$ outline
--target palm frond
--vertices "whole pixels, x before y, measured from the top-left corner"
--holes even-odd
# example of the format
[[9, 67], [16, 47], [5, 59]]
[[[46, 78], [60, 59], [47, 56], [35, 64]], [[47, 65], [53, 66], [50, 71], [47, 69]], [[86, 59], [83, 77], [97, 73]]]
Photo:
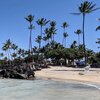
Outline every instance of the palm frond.
[[92, 11], [92, 12], [100, 9], [100, 7], [96, 8], [90, 11]]
[[75, 15], [80, 15], [82, 13], [69, 13]]
[[99, 25], [96, 29], [97, 30], [95, 31], [100, 30], [100, 26]]

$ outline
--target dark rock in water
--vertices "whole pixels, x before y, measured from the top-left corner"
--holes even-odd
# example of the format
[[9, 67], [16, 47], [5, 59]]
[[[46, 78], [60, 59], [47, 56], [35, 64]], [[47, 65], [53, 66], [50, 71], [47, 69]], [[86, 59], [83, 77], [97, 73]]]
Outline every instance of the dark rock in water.
[[38, 70], [34, 67], [36, 66], [33, 67], [33, 63], [29, 63], [27, 64], [22, 64], [10, 65], [6, 65], [5, 67], [5, 65], [2, 67], [0, 67], [0, 77], [4, 78], [8, 78], [19, 79], [31, 79], [29, 78], [34, 79], [35, 75], [34, 71]]
[[5, 70], [1, 70], [0, 72], [0, 76], [3, 77], [4, 77], [5, 73]]
[[12, 77], [10, 78], [19, 79], [27, 79], [25, 77], [18, 73], [14, 73]]
[[0, 71], [0, 77], [4, 78], [8, 78], [19, 79], [29, 79], [30, 77], [33, 78], [35, 77], [35, 75], [34, 71], [29, 70], [31, 71], [27, 71], [27, 73], [22, 74], [17, 72], [16, 70], [10, 69], [8, 70], [4, 69]]

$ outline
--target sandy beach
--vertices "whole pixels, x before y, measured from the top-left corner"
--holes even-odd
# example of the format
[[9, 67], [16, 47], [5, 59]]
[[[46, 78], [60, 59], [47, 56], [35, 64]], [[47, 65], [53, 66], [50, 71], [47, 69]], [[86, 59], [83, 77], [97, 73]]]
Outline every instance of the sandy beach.
[[42, 78], [53, 79], [65, 80], [69, 80], [83, 82], [87, 82], [100, 83], [100, 69], [90, 68], [90, 70], [88, 71], [84, 71], [84, 68], [71, 68], [60, 66], [50, 66], [50, 68], [44, 69], [40, 70], [42, 71], [37, 71], [36, 70], [35, 75], [38, 79], [38, 77]]

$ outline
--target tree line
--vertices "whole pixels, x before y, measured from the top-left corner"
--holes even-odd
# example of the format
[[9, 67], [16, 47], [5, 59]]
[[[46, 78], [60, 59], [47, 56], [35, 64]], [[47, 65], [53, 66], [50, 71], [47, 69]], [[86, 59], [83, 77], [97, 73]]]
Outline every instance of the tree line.
[[[33, 31], [35, 27], [33, 24], [34, 18], [35, 17], [31, 14], [24, 18], [29, 24], [28, 28], [29, 30], [29, 46], [28, 44], [29, 49], [27, 50], [22, 49], [20, 48], [9, 39], [4, 43], [2, 49], [4, 52], [5, 53], [0, 53], [1, 61], [2, 64], [2, 60], [7, 61], [17, 61], [15, 60], [21, 61], [25, 61], [25, 60], [29, 61], [33, 61], [38, 63], [47, 62], [48, 59], [51, 59], [54, 64], [60, 64], [60, 62], [63, 58], [63, 64], [66, 65], [74, 65], [74, 61], [77, 60], [79, 61], [83, 59], [85, 60], [85, 65], [88, 63], [99, 62], [100, 60], [100, 53], [95, 53], [93, 50], [86, 48], [85, 37], [85, 24], [86, 14], [89, 14], [95, 11], [100, 9], [100, 8], [96, 8], [96, 4], [92, 3], [94, 2], [85, 1], [81, 3], [79, 7], [78, 6], [79, 12], [77, 13], [71, 13], [74, 15], [82, 15], [83, 20], [82, 21], [82, 29], [76, 29], [76, 31], [74, 32], [78, 37], [77, 42], [75, 39], [68, 49], [67, 45], [66, 47], [67, 38], [69, 35], [67, 31], [67, 29], [69, 26], [70, 25], [66, 22], [63, 22], [61, 26], [63, 31], [62, 34], [63, 36], [62, 43], [60, 43], [56, 42], [55, 37], [55, 36], [57, 33], [57, 29], [56, 24], [58, 23], [54, 20], [48, 20], [44, 18], [41, 18], [36, 21], [36, 22], [40, 27], [40, 33], [35, 40], [38, 44], [38, 46], [34, 46], [33, 48], [32, 41], [32, 31]], [[81, 45], [80, 40], [80, 34], [82, 34], [83, 39], [83, 43]], [[100, 44], [100, 39], [99, 37], [96, 43]], [[99, 30], [100, 30], [100, 26], [97, 26], [96, 31]], [[43, 42], [45, 42], [45, 45], [42, 45]], [[98, 21], [100, 21], [100, 18], [98, 18]], [[45, 27], [48, 25], [49, 25], [49, 27]]]

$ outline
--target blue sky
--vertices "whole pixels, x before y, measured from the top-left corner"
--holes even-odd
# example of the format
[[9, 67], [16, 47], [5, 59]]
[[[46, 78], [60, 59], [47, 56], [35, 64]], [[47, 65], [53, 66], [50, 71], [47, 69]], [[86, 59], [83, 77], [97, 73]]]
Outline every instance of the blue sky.
[[[0, 48], [2, 47], [4, 42], [9, 38], [20, 47], [25, 49], [29, 49], [28, 48], [29, 30], [27, 29], [28, 25], [28, 23], [25, 19], [26, 16], [30, 14], [34, 15], [35, 17], [33, 23], [35, 27], [35, 30], [33, 30], [32, 39], [33, 46], [37, 45], [38, 44], [34, 41], [38, 34], [39, 36], [40, 32], [40, 27], [36, 24], [36, 20], [39, 18], [45, 18], [48, 20], [55, 20], [57, 23], [57, 34], [55, 37], [55, 38], [58, 42], [62, 42], [62, 37], [63, 39], [62, 33], [63, 31], [61, 27], [62, 23], [66, 21], [67, 23], [68, 21], [69, 26], [67, 29], [67, 34], [68, 32], [69, 36], [67, 39], [67, 47], [69, 47], [71, 43], [75, 40], [77, 40], [77, 35], [73, 32], [80, 28], [81, 30], [82, 26], [82, 16], [76, 16], [69, 13], [78, 12], [78, 6], [83, 0], [0, 0], [0, 32], [1, 36], [0, 43]], [[100, 49], [96, 48], [99, 46], [95, 43], [97, 39], [99, 36], [100, 38], [100, 31], [96, 32], [95, 30], [96, 26], [100, 25], [100, 23], [95, 19], [100, 18], [100, 10], [97, 11], [92, 13], [86, 16], [85, 36], [86, 44], [87, 47], [94, 50], [95, 52], [100, 51]], [[88, 0], [88, 1], [96, 3], [97, 7], [100, 7], [100, 1], [98, 0]], [[81, 42], [82, 40], [82, 34], [81, 36]]]

